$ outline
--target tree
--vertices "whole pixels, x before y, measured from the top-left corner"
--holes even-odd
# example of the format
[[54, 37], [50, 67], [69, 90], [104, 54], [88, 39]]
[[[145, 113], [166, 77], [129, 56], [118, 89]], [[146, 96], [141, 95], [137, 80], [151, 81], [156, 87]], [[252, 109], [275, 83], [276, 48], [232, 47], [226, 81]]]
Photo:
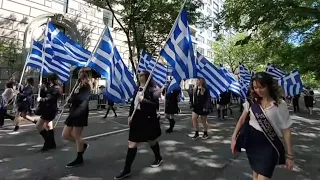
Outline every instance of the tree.
[[266, 49], [267, 49], [275, 56], [274, 63], [284, 66], [292, 66], [292, 64], [299, 68], [302, 73], [314, 72], [317, 77], [320, 77], [320, 69], [317, 68], [320, 64], [317, 57], [319, 56], [320, 48], [319, 44], [320, 40], [320, 29], [319, 31], [320, 14], [319, 5], [320, 1], [312, 0], [284, 0], [280, 1], [266, 0], [244, 0], [239, 3], [239, 1], [233, 0], [227, 0], [225, 3], [223, 12], [220, 14], [222, 18], [218, 27], [223, 26], [227, 28], [232, 28], [240, 32], [251, 32], [258, 37]]
[[235, 73], [238, 67], [240, 62], [246, 65], [249, 70], [261, 71], [265, 68], [266, 62], [270, 55], [265, 51], [263, 47], [259, 42], [255, 41], [250, 41], [249, 43], [242, 45], [236, 45], [237, 42], [245, 37], [245, 34], [237, 34], [226, 38], [220, 38], [215, 42], [214, 42], [212, 46], [214, 54], [214, 63], [218, 65], [220, 64], [225, 65], [234, 73]]
[[[104, 9], [108, 9], [111, 11], [121, 28], [116, 30], [121, 30], [126, 34], [129, 51], [129, 56], [134, 72], [136, 72], [133, 57], [133, 47], [137, 53], [136, 58], [138, 60], [140, 56], [139, 52], [142, 50], [146, 50], [154, 56], [158, 55], [160, 49], [167, 37], [171, 29], [178, 14], [183, 1], [179, 0], [107, 0], [109, 1], [101, 0], [86, 0], [90, 3]], [[187, 0], [185, 6], [188, 10], [190, 23], [203, 27], [212, 25], [212, 18], [202, 16], [200, 12], [197, 9], [203, 5], [202, 0]], [[123, 7], [115, 12], [113, 8], [116, 5]]]

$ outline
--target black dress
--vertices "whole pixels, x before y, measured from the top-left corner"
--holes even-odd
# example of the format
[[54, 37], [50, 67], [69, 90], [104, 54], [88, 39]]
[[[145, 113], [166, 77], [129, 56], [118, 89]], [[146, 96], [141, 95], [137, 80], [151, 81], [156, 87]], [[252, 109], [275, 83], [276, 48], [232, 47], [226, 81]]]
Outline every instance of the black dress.
[[193, 112], [199, 115], [205, 116], [209, 114], [210, 112], [210, 106], [211, 102], [210, 98], [209, 89], [207, 88], [205, 88], [203, 95], [200, 91], [200, 89], [196, 88], [194, 95], [193, 102]]
[[81, 86], [78, 91], [73, 94], [69, 100], [69, 104], [70, 102], [71, 104], [69, 115], [66, 120], [64, 124], [70, 127], [83, 127], [88, 125], [89, 107], [89, 99], [91, 92], [91, 88], [89, 84], [84, 84], [86, 85], [79, 85]]
[[32, 102], [33, 91], [33, 87], [31, 85], [27, 85], [22, 89], [20, 89], [20, 91], [18, 95], [17, 96], [17, 103], [16, 103], [18, 107], [18, 112], [25, 113], [27, 113], [30, 109]]
[[169, 93], [164, 90], [162, 93], [164, 96], [165, 94], [165, 113], [168, 114], [178, 114], [179, 112], [178, 99], [181, 91], [179, 90], [181, 89], [176, 89], [170, 92]]
[[50, 86], [47, 90], [43, 89], [41, 90], [40, 95], [41, 98], [37, 112], [38, 115], [41, 115], [41, 119], [49, 121], [51, 121], [55, 118], [58, 111], [58, 105], [57, 105], [59, 97], [61, 96], [60, 91], [60, 87], [58, 86]]
[[[132, 121], [130, 126], [129, 137], [129, 141], [136, 142], [145, 142], [152, 141], [156, 139], [161, 135], [161, 131], [159, 119], [160, 119], [157, 114], [157, 110], [159, 109], [159, 97], [156, 97], [155, 94], [157, 90], [155, 88], [149, 87], [145, 91], [144, 95], [144, 99], [140, 104], [140, 110], [137, 109], [134, 115], [133, 116]], [[131, 103], [130, 112], [129, 111], [129, 116], [131, 116], [134, 110], [135, 106], [134, 99]], [[136, 95], [138, 90], [136, 90], [134, 98]], [[139, 88], [139, 91], [142, 91], [142, 88]]]

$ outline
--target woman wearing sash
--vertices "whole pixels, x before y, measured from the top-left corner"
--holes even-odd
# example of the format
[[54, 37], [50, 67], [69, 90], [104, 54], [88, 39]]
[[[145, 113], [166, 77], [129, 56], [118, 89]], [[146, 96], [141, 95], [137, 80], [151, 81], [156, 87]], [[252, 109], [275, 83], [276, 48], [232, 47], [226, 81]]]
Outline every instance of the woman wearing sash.
[[[285, 101], [281, 99], [280, 88], [270, 75], [264, 72], [259, 72], [254, 75], [250, 87], [251, 94], [247, 101], [243, 104], [244, 110], [237, 124], [232, 137], [231, 149], [234, 154], [238, 151], [237, 144], [238, 143], [237, 139], [240, 135], [237, 137], [241, 127], [245, 124], [247, 116], [249, 116], [248, 128], [246, 129], [247, 133], [246, 145], [242, 147], [245, 148], [253, 173], [253, 180], [266, 180], [271, 179], [276, 165], [281, 164], [285, 164], [288, 169], [292, 170], [294, 165], [293, 156], [293, 151], [291, 141], [291, 130], [290, 128], [293, 122], [289, 114], [289, 110]], [[281, 139], [285, 140], [283, 145]]]
[[66, 120], [64, 128], [62, 133], [62, 137], [66, 140], [68, 140], [75, 143], [77, 151], [77, 156], [75, 160], [66, 165], [67, 168], [79, 166], [84, 163], [83, 156], [84, 153], [88, 147], [88, 144], [84, 143], [82, 136], [82, 134], [84, 127], [88, 126], [89, 106], [89, 99], [91, 92], [92, 85], [91, 81], [90, 70], [89, 68], [81, 68], [78, 74], [78, 85], [68, 102], [71, 105], [69, 115]]
[[193, 108], [192, 117], [193, 127], [195, 130], [195, 135], [191, 138], [196, 139], [200, 138], [199, 137], [199, 130], [198, 119], [200, 115], [204, 130], [204, 133], [202, 139], [208, 139], [208, 131], [207, 133], [208, 127], [207, 120], [207, 116], [210, 112], [209, 111], [211, 105], [210, 96], [209, 90], [205, 82], [205, 79], [201, 78], [199, 78], [197, 82], [197, 86], [194, 93], [192, 107]]
[[[134, 160], [137, 153], [137, 147], [138, 143], [144, 142], [148, 142], [153, 152], [155, 157], [155, 161], [151, 165], [151, 167], [155, 168], [160, 166], [163, 162], [162, 158], [160, 154], [160, 149], [159, 144], [157, 139], [161, 135], [161, 131], [159, 119], [157, 112], [159, 108], [159, 98], [161, 94], [161, 90], [155, 86], [155, 82], [151, 79], [150, 84], [146, 85], [147, 80], [150, 75], [150, 73], [146, 71], [142, 71], [139, 75], [140, 88], [136, 90], [135, 95], [136, 95], [134, 101], [132, 101], [129, 113], [128, 122], [130, 127], [129, 134], [129, 140], [127, 153], [125, 163], [124, 170], [117, 176], [113, 179], [123, 179], [131, 175], [131, 166]], [[134, 107], [137, 107], [135, 114], [133, 116]], [[144, 94], [143, 91], [144, 86], [147, 86]], [[131, 118], [132, 114], [133, 115], [132, 119]]]

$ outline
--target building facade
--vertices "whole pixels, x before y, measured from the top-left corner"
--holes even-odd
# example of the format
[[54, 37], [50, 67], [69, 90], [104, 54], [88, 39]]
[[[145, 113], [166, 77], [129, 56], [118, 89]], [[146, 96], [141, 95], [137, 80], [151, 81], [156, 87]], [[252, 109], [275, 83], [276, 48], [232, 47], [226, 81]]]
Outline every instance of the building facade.
[[[61, 30], [88, 50], [92, 51], [97, 43], [98, 39], [106, 24], [109, 28], [114, 41], [125, 63], [128, 63], [128, 51], [125, 34], [120, 31], [115, 32], [113, 28], [118, 26], [110, 11], [90, 5], [83, 0], [0, 0], [0, 48], [7, 48], [8, 50], [0, 49], [2, 53], [0, 56], [0, 89], [2, 89], [6, 80], [15, 72], [12, 71], [17, 71], [16, 77], [19, 77], [25, 61], [26, 53], [22, 51], [25, 47], [27, 53], [32, 39], [39, 40], [43, 37], [43, 33], [46, 22], [49, 16], [53, 23]], [[11, 53], [12, 46], [8, 46], [8, 42], [12, 42], [17, 50]], [[14, 67], [7, 63], [12, 61], [18, 67]]]

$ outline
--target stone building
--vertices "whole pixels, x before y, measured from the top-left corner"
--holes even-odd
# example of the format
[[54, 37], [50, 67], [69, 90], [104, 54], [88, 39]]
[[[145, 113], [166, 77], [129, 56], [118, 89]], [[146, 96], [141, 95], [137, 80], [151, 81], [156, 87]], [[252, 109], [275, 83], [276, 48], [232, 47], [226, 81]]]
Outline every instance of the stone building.
[[113, 39], [125, 63], [128, 63], [128, 51], [125, 34], [120, 31], [115, 32], [113, 28], [119, 26], [114, 19], [111, 12], [105, 9], [97, 8], [96, 6], [90, 5], [83, 0], [0, 0], [0, 84], [0, 89], [3, 89], [5, 81], [13, 74], [18, 79], [23, 68], [23, 67], [30, 43], [32, 39], [39, 40], [43, 39], [43, 32], [47, 19], [51, 18], [53, 23], [66, 34], [74, 40], [78, 42], [92, 52], [103, 30], [106, 25], [110, 28]]

